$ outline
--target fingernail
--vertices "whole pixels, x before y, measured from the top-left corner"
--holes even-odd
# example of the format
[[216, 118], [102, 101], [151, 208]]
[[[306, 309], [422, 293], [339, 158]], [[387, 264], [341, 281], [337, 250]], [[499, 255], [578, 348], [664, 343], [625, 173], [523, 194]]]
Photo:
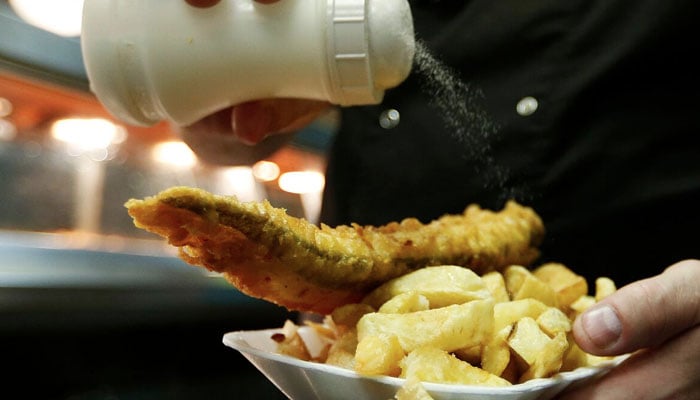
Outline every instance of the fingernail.
[[614, 309], [608, 305], [604, 305], [599, 307], [589, 310], [582, 315], [581, 320], [583, 329], [586, 333], [591, 341], [600, 349], [605, 349], [609, 348], [617, 342], [622, 332], [622, 325]]
[[187, 3], [193, 6], [198, 7], [204, 8], [213, 6], [217, 4], [221, 0], [186, 0]]
[[245, 108], [239, 107], [238, 112], [235, 112], [232, 121], [232, 125], [233, 131], [240, 142], [250, 145], [255, 145], [264, 139], [268, 134], [273, 133], [272, 125], [273, 121], [273, 115], [268, 108], [262, 107], [249, 107]]
[[232, 122], [232, 129], [235, 134], [236, 139], [243, 144], [253, 146], [260, 142], [264, 136], [258, 132], [265, 130], [259, 127], [264, 125], [264, 123], [260, 125], [259, 121], [254, 121], [259, 123], [256, 125], [252, 124], [248, 121], [242, 122], [234, 118]]

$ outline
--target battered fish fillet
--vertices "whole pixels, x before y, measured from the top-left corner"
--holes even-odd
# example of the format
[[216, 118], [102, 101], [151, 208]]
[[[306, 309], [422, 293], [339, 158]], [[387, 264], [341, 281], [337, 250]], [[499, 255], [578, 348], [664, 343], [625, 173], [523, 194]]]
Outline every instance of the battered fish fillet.
[[379, 227], [358, 225], [331, 227], [323, 225], [319, 228], [305, 220], [288, 215], [285, 210], [271, 206], [267, 201], [243, 203], [232, 197], [218, 196], [195, 188], [175, 187], [143, 200], [133, 199], [125, 204], [136, 226], [166, 238], [171, 245], [178, 246], [181, 258], [189, 263], [221, 273], [233, 285], [244, 293], [294, 310], [328, 314], [338, 306], [361, 300], [364, 295], [382, 283], [416, 269], [433, 265], [460, 265], [481, 273], [515, 264], [528, 265], [539, 256], [538, 246], [544, 234], [543, 222], [533, 210], [510, 200], [500, 213], [484, 210], [473, 204], [460, 215], [446, 215], [425, 225], [413, 217]]

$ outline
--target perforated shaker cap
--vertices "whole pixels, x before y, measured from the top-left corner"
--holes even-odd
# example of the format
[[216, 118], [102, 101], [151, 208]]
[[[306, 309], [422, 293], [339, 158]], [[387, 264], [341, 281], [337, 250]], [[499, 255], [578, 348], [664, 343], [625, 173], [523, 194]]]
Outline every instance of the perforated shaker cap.
[[[398, 74], [403, 81], [410, 71], [414, 50], [412, 21], [407, 0], [328, 0], [328, 25], [327, 40], [332, 102], [345, 106], [381, 103], [385, 90], [399, 82], [389, 83], [385, 80], [377, 77]], [[391, 28], [403, 25], [410, 33], [410, 41], [397, 40], [396, 32], [390, 32]], [[373, 55], [373, 47], [392, 54]], [[382, 7], [371, 7], [371, 1], [385, 2]], [[374, 62], [380, 59], [385, 60], [389, 58], [392, 62]], [[377, 42], [377, 46], [372, 46], [371, 40]], [[378, 25], [388, 29], [377, 29]], [[387, 69], [397, 70], [387, 73]], [[373, 18], [377, 23], [371, 24]]]

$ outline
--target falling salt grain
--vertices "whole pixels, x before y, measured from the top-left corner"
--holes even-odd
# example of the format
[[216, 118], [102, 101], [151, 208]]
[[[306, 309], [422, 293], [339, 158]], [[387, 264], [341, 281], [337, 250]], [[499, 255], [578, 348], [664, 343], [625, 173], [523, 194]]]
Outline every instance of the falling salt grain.
[[433, 56], [425, 43], [417, 40], [414, 64], [415, 70], [421, 75], [422, 90], [431, 95], [431, 105], [437, 108], [447, 128], [452, 132], [452, 136], [464, 145], [466, 156], [472, 159], [477, 165], [477, 171], [485, 178], [485, 187], [501, 189], [504, 197], [512, 197], [512, 189], [505, 188], [510, 172], [506, 166], [498, 164], [492, 154], [490, 142], [499, 132], [498, 126], [483, 107], [484, 95], [481, 90], [461, 80], [454, 71]]

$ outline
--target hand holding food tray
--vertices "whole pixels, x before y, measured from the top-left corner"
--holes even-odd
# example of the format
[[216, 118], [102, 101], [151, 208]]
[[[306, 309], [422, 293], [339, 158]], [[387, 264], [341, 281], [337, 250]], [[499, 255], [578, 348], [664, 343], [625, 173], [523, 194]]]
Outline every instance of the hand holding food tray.
[[[339, 307], [321, 323], [310, 323], [301, 328], [289, 321], [282, 329], [272, 332], [236, 332], [225, 335], [224, 343], [240, 351], [265, 373], [271, 364], [290, 362], [298, 367], [318, 369], [306, 363], [321, 363], [330, 367], [322, 369], [347, 386], [368, 385], [373, 388], [364, 398], [382, 398], [389, 385], [399, 400], [416, 398], [416, 392], [426, 391], [421, 398], [484, 398], [492, 399], [549, 398], [571, 384], [594, 378], [620, 362], [622, 358], [595, 357], [582, 351], [571, 338], [572, 320], [587, 308], [615, 290], [608, 279], [602, 279], [594, 296], [589, 296], [586, 281], [562, 265], [549, 263], [530, 271], [520, 266], [510, 266], [502, 272], [491, 272], [480, 277], [470, 270], [456, 266], [427, 267], [389, 281], [372, 292], [359, 303]], [[557, 281], [556, 289], [544, 283], [554, 275], [569, 277]], [[289, 395], [290, 388], [273, 375], [267, 376]], [[293, 359], [268, 359], [269, 354]], [[265, 334], [270, 341], [264, 347], [259, 340], [265, 340]], [[325, 385], [317, 381], [308, 381], [308, 385]], [[572, 289], [580, 293], [574, 300]], [[385, 380], [387, 376], [401, 379]]]
[[[149, 199], [128, 201], [127, 206], [137, 226], [166, 237], [189, 263], [220, 272], [241, 291], [292, 309], [327, 315], [323, 323], [310, 323], [302, 328], [289, 321], [279, 330], [229, 333], [223, 341], [242, 353], [291, 398], [309, 398], [295, 392], [299, 389], [337, 398], [341, 386], [354, 398], [430, 399], [461, 398], [474, 390], [487, 398], [540, 398], [554, 395], [571, 383], [597, 376], [619, 361], [587, 355], [573, 342], [570, 325], [577, 315], [616, 289], [610, 280], [600, 279], [595, 295], [589, 295], [586, 280], [563, 265], [552, 263], [528, 269], [538, 256], [537, 247], [545, 230], [535, 211], [511, 201], [501, 212], [486, 211], [473, 204], [461, 215], [447, 215], [424, 226], [414, 218], [380, 227], [362, 226], [317, 227], [267, 203], [241, 203], [231, 197], [216, 196], [197, 189], [175, 187]], [[289, 378], [299, 373], [309, 377], [301, 389], [298, 379]], [[355, 385], [373, 389], [356, 391]]]
[[[243, 355], [290, 399], [301, 400], [359, 400], [389, 400], [395, 398], [417, 400], [545, 400], [550, 399], [570, 385], [585, 384], [605, 373], [618, 364], [622, 359], [616, 359], [604, 362], [595, 367], [582, 367], [573, 371], [561, 373], [552, 378], [530, 380], [524, 383], [504, 387], [427, 383], [416, 384], [401, 378], [382, 376], [364, 376], [345, 368], [303, 360], [276, 353], [276, 343], [271, 337], [281, 332], [282, 328], [268, 330], [231, 332], [224, 335], [223, 340], [224, 344], [238, 351]], [[319, 340], [312, 328], [305, 326], [299, 328], [301, 334], [312, 342]]]

